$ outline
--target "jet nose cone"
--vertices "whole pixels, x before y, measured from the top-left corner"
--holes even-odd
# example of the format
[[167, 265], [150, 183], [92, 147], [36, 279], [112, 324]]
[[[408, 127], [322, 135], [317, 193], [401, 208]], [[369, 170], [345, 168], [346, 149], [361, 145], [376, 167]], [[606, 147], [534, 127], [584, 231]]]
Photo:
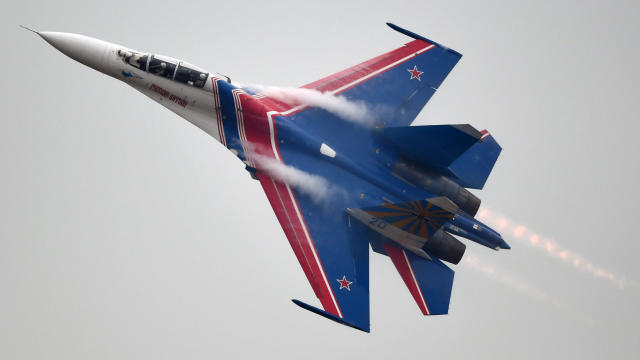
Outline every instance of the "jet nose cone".
[[43, 39], [61, 52], [73, 59], [99, 71], [106, 72], [106, 60], [109, 56], [111, 52], [115, 52], [115, 45], [96, 39], [82, 35], [69, 33], [55, 32], [37, 32]]

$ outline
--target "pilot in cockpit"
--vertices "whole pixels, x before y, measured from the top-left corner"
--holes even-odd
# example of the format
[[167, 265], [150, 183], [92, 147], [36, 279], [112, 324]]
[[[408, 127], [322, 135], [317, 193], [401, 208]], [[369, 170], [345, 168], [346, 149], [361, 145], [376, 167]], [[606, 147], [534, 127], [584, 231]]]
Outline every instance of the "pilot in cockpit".
[[206, 82], [208, 76], [207, 72], [185, 62], [159, 55], [142, 54], [125, 50], [119, 50], [117, 55], [121, 56], [124, 62], [143, 71], [170, 79], [176, 81], [184, 83], [197, 88], [203, 88]]

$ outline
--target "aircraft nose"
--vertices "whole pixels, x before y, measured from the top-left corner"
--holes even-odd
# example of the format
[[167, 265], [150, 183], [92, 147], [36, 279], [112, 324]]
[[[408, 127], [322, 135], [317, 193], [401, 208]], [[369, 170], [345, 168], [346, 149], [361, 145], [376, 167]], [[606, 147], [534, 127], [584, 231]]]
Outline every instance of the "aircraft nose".
[[101, 40], [77, 34], [58, 32], [37, 32], [41, 37], [58, 50], [73, 59], [103, 73], [108, 73], [109, 67], [107, 61], [111, 52], [115, 53], [116, 49], [116, 45]]

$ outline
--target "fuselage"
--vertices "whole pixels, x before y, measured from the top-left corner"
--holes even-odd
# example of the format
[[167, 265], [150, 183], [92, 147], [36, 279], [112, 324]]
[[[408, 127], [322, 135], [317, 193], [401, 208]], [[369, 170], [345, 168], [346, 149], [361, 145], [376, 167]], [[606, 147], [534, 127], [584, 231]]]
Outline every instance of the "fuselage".
[[76, 34], [53, 32], [38, 32], [44, 39], [66, 55], [83, 64], [126, 83], [168, 109], [202, 129], [216, 139], [220, 141], [215, 109], [212, 98], [213, 87], [208, 72], [186, 62], [160, 55], [143, 53], [128, 48], [124, 46]]
[[[269, 167], [272, 161], [279, 162], [286, 158], [303, 171], [313, 172], [318, 169], [305, 168], [305, 159], [311, 157], [323, 159], [322, 171], [344, 173], [345, 185], [350, 177], [356, 177], [387, 194], [383, 197], [371, 197], [366, 188], [351, 189], [338, 200], [350, 206], [364, 207], [386, 202], [408, 201], [433, 197], [433, 193], [411, 183], [394, 173], [394, 165], [400, 160], [393, 148], [379, 138], [375, 130], [358, 124], [348, 124], [340, 127], [340, 134], [331, 129], [331, 121], [341, 121], [328, 119], [326, 124], [310, 123], [306, 114], [321, 111], [303, 104], [289, 105], [235, 86], [225, 78], [183, 61], [166, 56], [138, 51], [119, 45], [76, 34], [49, 32], [39, 32], [40, 36], [66, 55], [92, 68], [126, 83], [204, 131], [228, 148], [244, 162], [250, 172]], [[448, 225], [447, 231], [465, 237], [492, 248], [509, 248], [496, 232], [461, 211]]]

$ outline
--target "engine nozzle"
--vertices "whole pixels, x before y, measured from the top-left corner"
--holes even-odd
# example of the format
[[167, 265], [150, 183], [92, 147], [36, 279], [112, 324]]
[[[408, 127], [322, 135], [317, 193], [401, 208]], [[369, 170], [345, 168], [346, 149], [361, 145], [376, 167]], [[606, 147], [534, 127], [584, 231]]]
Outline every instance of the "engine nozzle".
[[454, 264], [458, 264], [463, 256], [466, 249], [466, 245], [451, 235], [439, 228], [427, 241], [422, 248], [426, 252], [444, 261]]

